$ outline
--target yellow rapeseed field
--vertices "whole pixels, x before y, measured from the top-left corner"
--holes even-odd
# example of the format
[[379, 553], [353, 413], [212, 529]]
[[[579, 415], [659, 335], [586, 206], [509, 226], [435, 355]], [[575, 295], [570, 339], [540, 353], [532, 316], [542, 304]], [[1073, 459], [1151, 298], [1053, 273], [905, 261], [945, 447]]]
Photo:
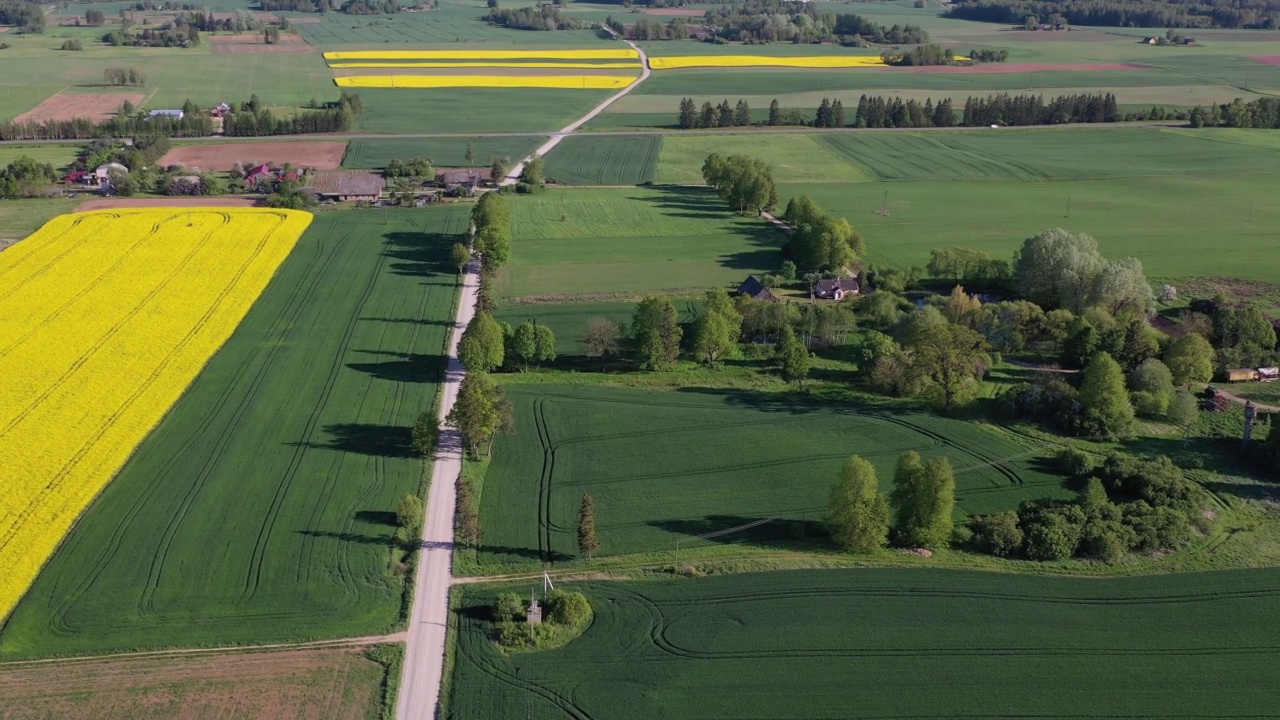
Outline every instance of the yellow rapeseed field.
[[637, 62], [615, 63], [611, 62], [599, 63], [547, 62], [525, 62], [521, 63], [501, 62], [407, 62], [399, 63], [377, 62], [342, 62], [328, 64], [331, 69], [380, 69], [413, 68], [448, 69], [461, 68], [546, 68], [569, 69], [638, 69], [642, 66]]
[[452, 50], [386, 51], [335, 51], [323, 53], [326, 61], [341, 60], [407, 60], [490, 59], [640, 59], [637, 51], [628, 49], [594, 49], [528, 50]]
[[30, 237], [0, 254], [0, 444], [4, 449], [0, 477], [0, 620], [8, 615], [69, 528], [232, 333], [312, 220], [308, 212], [237, 209], [91, 211], [55, 218]]
[[747, 55], [705, 55], [703, 56], [683, 56], [649, 57], [649, 67], [654, 70], [691, 68], [768, 67], [814, 68], [818, 69], [886, 67], [886, 63], [878, 56], [802, 56], [790, 57]]
[[369, 88], [446, 88], [469, 87], [505, 88], [614, 89], [623, 88], [635, 81], [636, 77], [604, 75], [524, 76], [468, 75], [426, 76], [421, 75], [360, 75], [334, 78], [338, 87]]

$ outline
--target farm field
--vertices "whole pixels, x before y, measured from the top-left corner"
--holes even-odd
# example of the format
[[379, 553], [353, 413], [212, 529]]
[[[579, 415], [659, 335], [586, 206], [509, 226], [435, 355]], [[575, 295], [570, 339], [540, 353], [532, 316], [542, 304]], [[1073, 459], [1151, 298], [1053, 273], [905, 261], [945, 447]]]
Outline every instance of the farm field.
[[[798, 521], [810, 536], [817, 535], [840, 464], [851, 454], [863, 454], [876, 465], [883, 489], [888, 492], [897, 455], [909, 449], [950, 458], [957, 472], [957, 518], [1011, 509], [1030, 497], [1068, 497], [1062, 478], [1042, 471], [1033, 451], [982, 425], [920, 413], [879, 411], [872, 407], [806, 405], [802, 401], [743, 391], [700, 389], [653, 391], [601, 387], [508, 384], [506, 391], [515, 408], [516, 434], [498, 436], [483, 487], [480, 516], [486, 533], [476, 560], [482, 566], [563, 561], [577, 556], [575, 525], [581, 494], [589, 491], [595, 500], [602, 556], [657, 551], [702, 544], [786, 541]], [[699, 536], [768, 519], [777, 520], [708, 541]]]
[[351, 141], [342, 163], [345, 168], [385, 168], [392, 159], [405, 160], [415, 158], [430, 159], [436, 167], [467, 167], [466, 155], [469, 142], [475, 146], [475, 163], [487, 167], [493, 157], [506, 158], [513, 164], [536, 149], [546, 139], [541, 137], [483, 137], [461, 138], [408, 138], [392, 139], [360, 138]]
[[442, 0], [432, 12], [402, 13], [392, 19], [385, 16], [364, 16], [326, 13], [318, 16], [319, 21], [297, 25], [298, 33], [309, 42], [327, 49], [387, 49], [388, 45], [407, 44], [417, 48], [468, 48], [489, 47], [511, 49], [541, 45], [561, 47], [618, 47], [616, 41], [605, 40], [589, 30], [545, 32], [513, 31], [490, 25], [482, 20], [488, 11], [485, 2]]
[[546, 159], [546, 174], [558, 182], [573, 185], [634, 185], [653, 181], [664, 139], [657, 135], [595, 137], [578, 135], [568, 137], [556, 146]]
[[[1274, 227], [1280, 220], [1280, 209], [1270, 200], [1273, 175], [1201, 175], [1194, 173], [1141, 178], [1043, 182], [985, 182], [927, 181], [864, 185], [792, 184], [778, 187], [781, 201], [807, 193], [825, 210], [848, 219], [865, 236], [871, 262], [924, 267], [932, 249], [957, 243], [999, 257], [1010, 257], [1024, 239], [1053, 226], [1093, 235], [1105, 257], [1137, 256], [1149, 278], [1175, 280], [1197, 277], [1231, 277], [1274, 282], [1274, 263], [1266, 259], [1274, 249]], [[951, 242], [958, 229], [963, 229], [963, 237]]]
[[77, 145], [63, 145], [41, 144], [28, 146], [14, 145], [6, 145], [0, 146], [0, 167], [4, 167], [20, 157], [27, 156], [40, 162], [52, 164], [55, 169], [60, 171], [70, 165], [76, 159], [79, 149]]
[[577, 189], [517, 198], [512, 201], [512, 261], [499, 271], [497, 289], [506, 297], [542, 297], [590, 294], [623, 295], [657, 291], [704, 290], [710, 286], [740, 282], [747, 274], [773, 269], [779, 264], [778, 250], [785, 241], [781, 233], [754, 218], [745, 218], [731, 213], [707, 190], [678, 188], [638, 189]]
[[358, 130], [370, 133], [410, 134], [414, 133], [545, 132], [557, 130], [569, 124], [611, 95], [614, 91], [606, 90], [491, 88], [453, 88], [414, 90], [376, 88], [359, 90], [365, 109], [358, 119]]
[[34, 198], [0, 202], [0, 251], [29, 236], [51, 219], [59, 215], [71, 212], [79, 201], [56, 198]]
[[34, 665], [0, 668], [0, 716], [10, 720], [41, 720], [54, 717], [91, 717], [101, 720], [158, 720], [233, 717], [249, 720], [274, 720], [282, 718], [331, 718], [335, 720], [372, 720], [383, 716], [382, 686], [388, 673], [382, 665], [369, 658], [361, 647], [333, 648], [252, 653], [181, 655], [158, 658], [121, 658], [56, 666]]
[[234, 143], [207, 143], [174, 147], [159, 160], [162, 166], [177, 164], [209, 170], [222, 171], [231, 170], [238, 161], [246, 169], [262, 163], [269, 163], [276, 166], [290, 163], [296, 167], [326, 170], [340, 167], [347, 148], [346, 141], [258, 141]]
[[0, 374], [8, 379], [0, 394], [0, 432], [14, 449], [0, 473], [0, 564], [7, 568], [0, 590], [0, 618], [8, 615], [81, 513], [111, 479], [236, 328], [310, 222], [311, 214], [291, 211], [204, 211], [140, 210], [63, 215], [0, 257], [0, 338]]
[[379, 211], [351, 211], [319, 215], [240, 326], [73, 529], [0, 632], [0, 658], [77, 654], [155, 647], [223, 645], [370, 634], [387, 631], [400, 621], [402, 582], [392, 553], [394, 510], [401, 496], [420, 487], [421, 463], [410, 446], [410, 425], [434, 398], [446, 328], [456, 292], [456, 274], [446, 263], [447, 250], [466, 227], [466, 208], [455, 206], [385, 214]]
[[712, 151], [727, 155], [748, 155], [759, 158], [772, 166], [774, 179], [779, 183], [796, 182], [851, 183], [867, 182], [870, 178], [861, 169], [822, 142], [822, 137], [808, 134], [764, 135], [736, 134], [728, 135], [712, 134], [674, 135], [665, 136], [657, 174], [657, 182], [665, 184], [704, 184], [701, 169], [706, 158]]
[[727, 720], [747, 717], [761, 720], [958, 717], [1011, 718], [1232, 718], [1273, 716], [1280, 669], [1257, 660], [1272, 653], [1280, 638], [1270, 618], [1280, 611], [1280, 571], [1274, 569], [1096, 580], [938, 570], [842, 570], [768, 573], [643, 582], [588, 583], [569, 587], [587, 593], [595, 613], [591, 628], [565, 648], [550, 652], [504, 655], [493, 644], [488, 613], [497, 589], [467, 586], [458, 609], [458, 653], [447, 716], [451, 720], [503, 717]]

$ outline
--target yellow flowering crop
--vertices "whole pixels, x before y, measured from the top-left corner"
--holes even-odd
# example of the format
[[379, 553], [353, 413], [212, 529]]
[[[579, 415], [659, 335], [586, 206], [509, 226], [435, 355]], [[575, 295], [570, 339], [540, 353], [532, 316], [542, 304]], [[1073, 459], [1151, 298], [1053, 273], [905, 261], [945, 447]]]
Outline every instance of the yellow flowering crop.
[[442, 88], [470, 87], [506, 88], [615, 89], [623, 88], [635, 81], [636, 77], [603, 75], [527, 76], [460, 75], [431, 76], [414, 75], [361, 75], [335, 78], [335, 83], [340, 87], [369, 88]]
[[71, 526], [232, 333], [311, 221], [310, 213], [279, 210], [225, 209], [103, 211], [61, 216], [0, 255], [0, 433], [5, 450], [0, 479], [0, 620], [10, 612]]
[[797, 56], [793, 57], [746, 55], [706, 55], [704, 56], [685, 56], [649, 57], [649, 67], [654, 70], [691, 68], [700, 67], [720, 68], [733, 67], [780, 67], [830, 69], [835, 68], [854, 68], [883, 67], [887, 65], [879, 56]]
[[398, 63], [376, 62], [348, 62], [346, 63], [331, 63], [329, 67], [335, 69], [367, 69], [424, 68], [441, 69], [464, 68], [545, 68], [568, 69], [638, 69], [642, 66], [637, 62], [621, 63], [611, 63], [537, 62], [514, 63], [508, 62], [410, 62]]
[[509, 50], [453, 50], [387, 51], [336, 51], [323, 53], [325, 60], [413, 60], [486, 59], [639, 59], [638, 51], [630, 49], [620, 49]]

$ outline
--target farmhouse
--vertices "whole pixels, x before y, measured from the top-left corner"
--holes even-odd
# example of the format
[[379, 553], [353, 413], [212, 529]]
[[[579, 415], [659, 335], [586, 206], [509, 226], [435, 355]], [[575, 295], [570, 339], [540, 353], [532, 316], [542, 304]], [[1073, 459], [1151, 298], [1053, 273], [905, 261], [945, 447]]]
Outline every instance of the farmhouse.
[[221, 103], [209, 111], [211, 116], [220, 118], [225, 116], [231, 112], [231, 106], [226, 103]]
[[157, 109], [149, 112], [147, 117], [156, 118], [165, 118], [181, 120], [184, 116], [184, 111], [177, 109]]
[[822, 299], [842, 300], [845, 296], [860, 294], [860, 285], [856, 276], [836, 279], [824, 279], [817, 282], [814, 290], [817, 298]]
[[738, 287], [737, 294], [749, 297], [753, 299], [771, 302], [780, 302], [779, 298], [755, 276], [751, 275]]
[[379, 198], [385, 186], [384, 179], [375, 175], [367, 174], [365, 175], [357, 175], [341, 178], [337, 185], [337, 199], [341, 201], [374, 202]]
[[488, 168], [464, 168], [440, 171], [436, 176], [436, 183], [447, 190], [465, 186], [473, 189], [483, 183], [489, 183], [492, 179], [492, 171]]
[[89, 177], [88, 184], [98, 186], [109, 184], [109, 175], [112, 170], [127, 174], [129, 171], [127, 167], [119, 163], [113, 162], [98, 166]]
[[246, 170], [244, 180], [246, 185], [251, 186], [255, 186], [264, 181], [275, 179], [275, 174], [271, 169], [269, 165], [264, 163], [250, 168]]

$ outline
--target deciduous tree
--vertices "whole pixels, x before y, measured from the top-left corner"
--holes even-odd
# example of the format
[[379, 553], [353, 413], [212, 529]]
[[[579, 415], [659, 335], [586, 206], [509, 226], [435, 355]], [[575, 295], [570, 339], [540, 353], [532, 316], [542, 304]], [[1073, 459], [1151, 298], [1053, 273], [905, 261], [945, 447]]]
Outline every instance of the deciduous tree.
[[1171, 372], [1176, 385], [1207, 382], [1213, 377], [1214, 348], [1205, 337], [1196, 333], [1188, 333], [1173, 341], [1165, 352], [1163, 358]]
[[670, 298], [650, 296], [643, 299], [637, 306], [632, 324], [633, 339], [642, 368], [652, 370], [668, 370], [673, 367], [679, 356], [679, 349], [683, 331], [680, 325], [678, 313]]
[[503, 332], [501, 326], [488, 312], [477, 312], [469, 324], [460, 341], [458, 351], [459, 359], [468, 370], [489, 372], [503, 365], [505, 353]]
[[886, 545], [889, 526], [889, 509], [887, 499], [880, 493], [874, 467], [864, 457], [852, 456], [846, 460], [837, 483], [830, 494], [827, 525], [835, 544], [843, 549], [855, 552], [871, 552]]
[[948, 543], [953, 527], [955, 484], [953, 472], [949, 461], [945, 458], [934, 458], [923, 462], [916, 451], [907, 451], [900, 456], [895, 472], [894, 487], [890, 497], [895, 516], [895, 529], [904, 544], [911, 547], [942, 548]]
[[451, 262], [457, 267], [460, 274], [465, 270], [471, 259], [471, 251], [464, 243], [455, 243], [451, 250]]
[[933, 388], [941, 400], [944, 411], [950, 412], [957, 403], [968, 399], [991, 363], [988, 346], [984, 338], [976, 332], [964, 326], [951, 323], [945, 323], [915, 337], [910, 346], [913, 352], [913, 367], [927, 386]]
[[588, 318], [586, 330], [581, 341], [588, 358], [600, 358], [603, 366], [608, 356], [618, 355], [621, 330], [618, 323], [608, 318], [600, 317]]
[[1082, 406], [1081, 428], [1087, 435], [1114, 438], [1126, 436], [1131, 430], [1134, 418], [1134, 411], [1129, 398], [1122, 369], [1108, 353], [1103, 352], [1097, 354], [1084, 371], [1079, 399]]
[[792, 327], [788, 324], [782, 327], [774, 351], [775, 358], [781, 369], [781, 373], [784, 380], [789, 383], [794, 382], [802, 386], [810, 370], [811, 356], [808, 350], [796, 336]]

